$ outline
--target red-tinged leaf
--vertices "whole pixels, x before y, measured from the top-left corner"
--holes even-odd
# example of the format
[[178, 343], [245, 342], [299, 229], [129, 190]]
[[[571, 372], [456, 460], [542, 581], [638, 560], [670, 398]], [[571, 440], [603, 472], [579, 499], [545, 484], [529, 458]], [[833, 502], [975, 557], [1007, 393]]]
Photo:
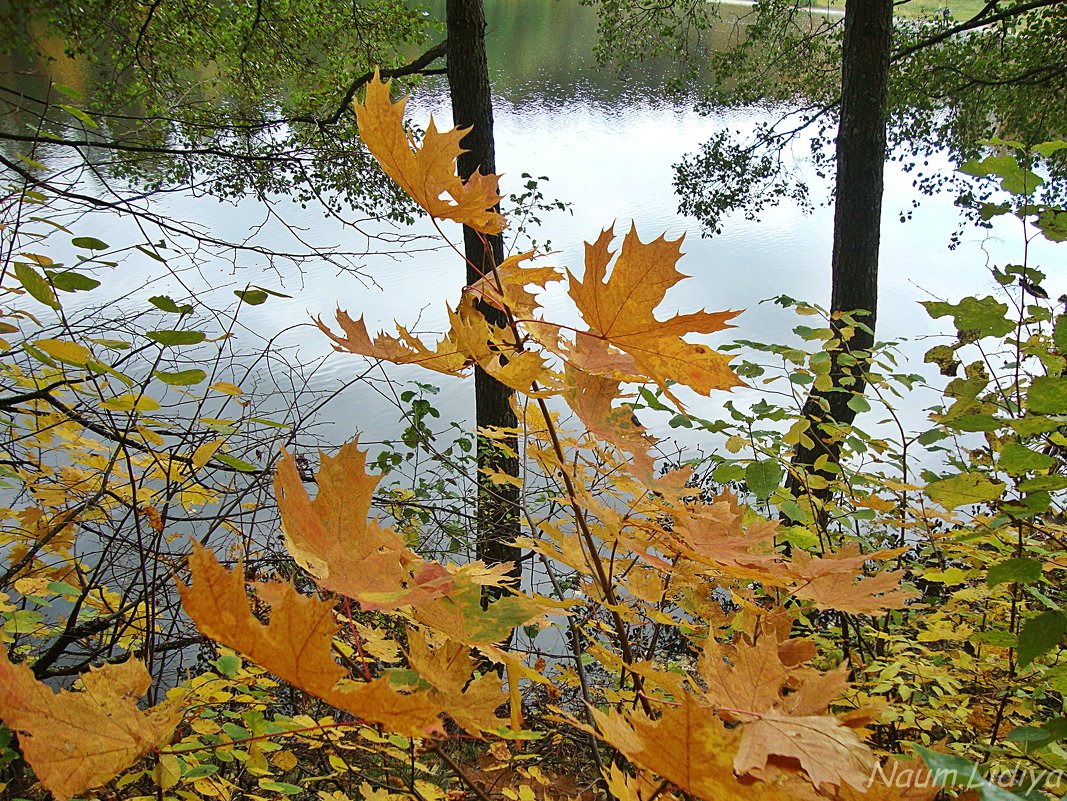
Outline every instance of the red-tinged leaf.
[[364, 103], [354, 103], [360, 137], [388, 175], [413, 199], [434, 218], [455, 220], [485, 234], [499, 234], [507, 224], [504, 218], [497, 210], [501, 197], [498, 192], [498, 176], [475, 173], [465, 184], [456, 173], [456, 161], [462, 150], [459, 143], [470, 129], [455, 129], [443, 132], [438, 131], [432, 116], [420, 147], [416, 146], [404, 129], [403, 120], [407, 97], [393, 104], [390, 98], [391, 81], [382, 82], [376, 73], [375, 79], [368, 83]]
[[167, 742], [182, 715], [180, 704], [172, 701], [142, 712], [137, 705], [137, 699], [147, 691], [152, 678], [141, 662], [134, 660], [93, 670], [82, 678], [83, 690], [74, 692], [63, 690], [57, 692], [37, 681], [28, 667], [10, 662], [4, 649], [0, 647], [0, 717], [7, 726], [18, 733], [20, 750], [42, 784], [61, 801], [108, 782], [153, 749]]

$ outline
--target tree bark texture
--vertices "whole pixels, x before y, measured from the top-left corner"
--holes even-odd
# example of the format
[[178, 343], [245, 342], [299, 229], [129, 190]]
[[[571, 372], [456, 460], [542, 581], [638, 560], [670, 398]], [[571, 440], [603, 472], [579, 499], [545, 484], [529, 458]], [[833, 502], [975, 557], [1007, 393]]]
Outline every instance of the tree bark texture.
[[[492, 100], [485, 45], [485, 20], [482, 0], [447, 0], [447, 72], [451, 95], [454, 123], [458, 127], [471, 127], [461, 144], [467, 151], [458, 158], [458, 173], [465, 180], [477, 170], [485, 174], [495, 172]], [[519, 549], [510, 544], [519, 534], [518, 487], [493, 484], [481, 471], [478, 476], [477, 557], [490, 564], [515, 560], [517, 577]], [[518, 424], [510, 403], [513, 391], [476, 367], [475, 372], [476, 423], [479, 428], [492, 427], [513, 428]], [[504, 261], [501, 236], [488, 237], [464, 226], [464, 250], [467, 263], [466, 281], [469, 286], [492, 272], [493, 267]], [[505, 453], [492, 441], [478, 437], [477, 465], [518, 477], [517, 439], [510, 437], [502, 442], [511, 452]], [[505, 315], [497, 309], [480, 303], [480, 309], [492, 325], [503, 326], [507, 323]]]
[[[852, 396], [863, 391], [874, 334], [877, 310], [880, 225], [886, 153], [888, 82], [893, 23], [893, 0], [847, 0], [842, 49], [841, 107], [836, 146], [837, 169], [832, 266], [831, 315], [856, 311], [869, 312], [855, 319], [871, 329], [856, 328], [854, 335], [832, 354], [831, 391], [811, 391], [803, 412], [814, 423], [809, 433], [815, 442], [813, 448], [798, 446], [788, 487], [795, 493], [801, 488], [798, 473], [811, 468], [818, 456], [826, 454], [836, 463], [840, 446], [818, 429], [819, 422], [833, 421], [847, 425], [852, 423], [856, 414], [847, 404]], [[832, 322], [838, 330], [844, 327]]]

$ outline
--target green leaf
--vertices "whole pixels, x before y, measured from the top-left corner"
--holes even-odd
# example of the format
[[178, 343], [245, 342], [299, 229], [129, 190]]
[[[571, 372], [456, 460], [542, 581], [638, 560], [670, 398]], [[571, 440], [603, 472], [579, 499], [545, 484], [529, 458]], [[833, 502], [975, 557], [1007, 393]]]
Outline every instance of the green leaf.
[[260, 468], [253, 465], [238, 458], [222, 453], [216, 453], [214, 459], [235, 469], [242, 472], [258, 472]]
[[29, 264], [22, 262], [14, 262], [14, 272], [16, 277], [28, 293], [37, 300], [50, 308], [58, 310], [60, 305], [52, 288], [45, 277]]
[[217, 659], [212, 663], [221, 674], [231, 679], [235, 677], [242, 664], [242, 660], [237, 656], [233, 654], [225, 654]]
[[212, 764], [201, 764], [193, 767], [182, 775], [183, 780], [191, 781], [212, 775], [219, 770], [219, 766]]
[[145, 412], [150, 412], [157, 411], [161, 408], [159, 402], [149, 396], [127, 393], [125, 394], [103, 402], [100, 404], [101, 408], [113, 411], [121, 411], [126, 412], [130, 411]]
[[955, 305], [939, 301], [921, 301], [932, 318], [939, 318], [947, 315], [952, 317], [958, 331], [978, 331], [980, 336], [1004, 336], [1016, 328], [1014, 322], [1007, 318], [1008, 306], [995, 300], [991, 295], [981, 299], [970, 297], [965, 298]]
[[80, 236], [72, 238], [71, 243], [76, 248], [92, 250], [105, 250], [110, 247], [107, 243], [97, 238], [89, 236]]
[[137, 244], [136, 249], [154, 260], [165, 264], [166, 260], [153, 250]]
[[861, 395], [854, 395], [848, 400], [847, 405], [850, 409], [858, 414], [861, 414], [870, 411], [871, 407], [869, 402]]
[[207, 338], [204, 332], [195, 331], [173, 330], [161, 330], [157, 331], [150, 331], [146, 333], [149, 338], [165, 346], [172, 346], [191, 345], [201, 343]]
[[1067, 378], [1047, 376], [1034, 377], [1027, 393], [1027, 408], [1032, 412], [1039, 414], [1060, 414], [1067, 413]]
[[47, 271], [48, 276], [53, 286], [57, 289], [68, 292], [87, 291], [93, 290], [99, 286], [101, 282], [95, 279], [69, 269], [68, 271], [56, 272]]
[[291, 428], [291, 424], [286, 423], [282, 423], [268, 419], [259, 417], [248, 418], [249, 422], [255, 423], [275, 428], [284, 429]]
[[266, 301], [268, 296], [265, 291], [258, 289], [249, 289], [245, 290], [235, 290], [234, 293], [244, 303], [255, 306], [260, 305]]
[[69, 104], [57, 104], [59, 108], [65, 111], [86, 125], [92, 128], [98, 127], [96, 121], [81, 109]]
[[1018, 655], [1020, 668], [1030, 664], [1034, 659], [1056, 647], [1061, 641], [1067, 631], [1067, 619], [1061, 611], [1046, 611], [1026, 621], [1019, 634], [1019, 642]]
[[1002, 482], [992, 480], [982, 473], [976, 472], [967, 472], [931, 482], [924, 488], [924, 493], [933, 501], [950, 510], [966, 505], [988, 502], [1000, 498], [1006, 487]]
[[178, 305], [170, 296], [161, 295], [150, 297], [148, 300], [151, 304], [163, 311], [183, 315], [193, 312], [193, 307], [189, 304]]
[[765, 460], [749, 464], [745, 470], [745, 480], [750, 491], [760, 500], [766, 500], [780, 484], [784, 476], [784, 471], [779, 463], [775, 460]]
[[999, 456], [998, 467], [1010, 475], [1016, 476], [1023, 475], [1028, 471], [1046, 469], [1052, 466], [1055, 462], [1053, 458], [1045, 454], [1037, 452], [1023, 445], [1015, 443], [1008, 443], [1003, 448]]
[[1042, 574], [1042, 562], [1029, 558], [1022, 557], [1009, 559], [989, 567], [986, 582], [988, 586], [994, 587], [1000, 584], [1012, 582], [1023, 583], [1030, 583], [1040, 578]]
[[264, 790], [277, 792], [287, 795], [297, 795], [305, 792], [303, 788], [292, 784], [264, 779], [259, 780], [259, 787]]
[[197, 369], [191, 369], [187, 370], [174, 372], [154, 371], [155, 377], [167, 384], [173, 386], [186, 386], [198, 384], [206, 379], [206, 374], [203, 370]]

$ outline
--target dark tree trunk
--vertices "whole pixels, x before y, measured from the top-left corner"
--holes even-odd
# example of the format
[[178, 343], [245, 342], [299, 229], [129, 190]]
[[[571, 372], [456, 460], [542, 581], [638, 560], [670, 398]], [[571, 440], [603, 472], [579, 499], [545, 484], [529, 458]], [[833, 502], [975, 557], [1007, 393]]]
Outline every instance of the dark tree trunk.
[[863, 375], [868, 367], [877, 314], [880, 227], [886, 142], [888, 80], [893, 21], [893, 0], [847, 0], [843, 43], [841, 108], [836, 148], [837, 167], [832, 272], [831, 314], [858, 311], [869, 312], [855, 319], [870, 329], [856, 328], [853, 336], [832, 356], [831, 391], [811, 391], [803, 412], [814, 424], [809, 433], [815, 441], [813, 449], [798, 446], [788, 487], [795, 493], [801, 489], [798, 473], [811, 468], [818, 456], [826, 454], [835, 463], [841, 447], [818, 428], [826, 420], [849, 425], [857, 414], [847, 404], [853, 395], [864, 390]]
[[[495, 172], [492, 101], [485, 46], [485, 21], [482, 0], [447, 0], [447, 69], [455, 126], [472, 128], [460, 144], [468, 151], [460, 156], [458, 166], [459, 175], [466, 180], [476, 169], [486, 174]], [[519, 550], [510, 544], [519, 534], [518, 489], [510, 485], [495, 485], [480, 473], [478, 477], [477, 557], [491, 564], [518, 560]], [[510, 404], [513, 391], [476, 367], [475, 378], [476, 423], [478, 427], [514, 427], [518, 424]], [[470, 286], [503, 261], [502, 239], [498, 236], [488, 237], [464, 226], [464, 248], [467, 261], [466, 281]], [[487, 467], [518, 477], [518, 461], [515, 456], [503, 454], [493, 442], [479, 438], [477, 456], [478, 467]], [[483, 305], [481, 309], [492, 325], [503, 326], [507, 320], [499, 310]], [[517, 440], [513, 437], [504, 441], [512, 454], [517, 453]]]

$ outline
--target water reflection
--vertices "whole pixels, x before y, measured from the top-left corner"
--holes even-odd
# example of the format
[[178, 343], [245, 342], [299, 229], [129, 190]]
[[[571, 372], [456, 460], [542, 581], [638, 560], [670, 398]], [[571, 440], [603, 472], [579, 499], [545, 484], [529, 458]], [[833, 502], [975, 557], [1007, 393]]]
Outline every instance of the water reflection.
[[[762, 300], [781, 293], [824, 303], [828, 300], [832, 211], [823, 204], [810, 216], [787, 204], [768, 212], [759, 223], [734, 215], [715, 240], [700, 239], [696, 222], [677, 215], [671, 167], [724, 125], [743, 130], [775, 113], [771, 110], [726, 110], [712, 117], [695, 114], [689, 101], [659, 91], [679, 68], [670, 62], [648, 62], [624, 80], [596, 66], [592, 54], [597, 19], [589, 8], [555, 0], [489, 3], [490, 60], [496, 95], [497, 158], [507, 193], [518, 189], [522, 172], [550, 176], [542, 190], [571, 204], [574, 214], [551, 213], [534, 236], [554, 242], [550, 262], [580, 270], [583, 243], [613, 224], [620, 235], [634, 223], [643, 239], [687, 234], [681, 269], [695, 278], [667, 295], [677, 310], [744, 308], [735, 335], [769, 342], [787, 339], [796, 319]], [[241, 319], [251, 346], [268, 338], [298, 350], [301, 363], [326, 360], [314, 379], [317, 388], [333, 388], [367, 369], [359, 358], [335, 354], [309, 321], [318, 315], [328, 320], [338, 304], [373, 327], [391, 328], [395, 319], [419, 331], [441, 330], [445, 324], [444, 302], [456, 302], [465, 271], [458, 257], [448, 248], [426, 249], [426, 243], [386, 248], [315, 210], [279, 198], [272, 212], [251, 201], [231, 204], [175, 192], [156, 202], [159, 213], [190, 221], [219, 236], [286, 249], [296, 236], [328, 254], [342, 248], [392, 250], [394, 256], [369, 256], [359, 261], [369, 280], [338, 271], [324, 260], [301, 273], [279, 273], [249, 253], [232, 262], [176, 260], [175, 272], [140, 290], [147, 269], [158, 267], [136, 255], [107, 277], [114, 294], [138, 304], [151, 294], [169, 294], [221, 307], [232, 300], [232, 291], [252, 282], [292, 294], [243, 311]], [[897, 223], [898, 212], [912, 205], [911, 177], [888, 167], [883, 242], [881, 337], [920, 339], [907, 350], [914, 357], [929, 345], [920, 338], [939, 332], [915, 301], [933, 296], [952, 300], [993, 285], [984, 266], [1019, 259], [1023, 243], [1006, 227], [991, 241], [984, 232], [971, 232], [955, 252], [946, 247], [959, 219], [950, 197], [927, 199], [908, 225]], [[319, 432], [337, 443], [362, 430], [374, 434], [395, 429], [396, 413], [387, 384], [359, 384], [328, 407], [331, 429]], [[429, 380], [445, 387], [438, 404], [445, 419], [471, 420], [471, 387], [416, 370], [388, 368], [394, 380]], [[428, 81], [421, 87], [409, 107], [412, 118], [423, 123], [431, 112], [442, 122], [451, 118], [443, 81]], [[144, 237], [135, 227], [107, 215], [94, 220], [95, 232], [114, 242], [136, 242]], [[547, 315], [565, 322], [574, 314], [561, 289], [546, 298]], [[705, 417], [718, 417], [722, 399], [693, 400], [691, 410]], [[400, 232], [392, 226], [367, 227], [366, 232], [396, 237]], [[423, 220], [413, 233], [432, 236], [434, 229]], [[1050, 259], [1052, 252], [1038, 248], [1030, 257]], [[458, 242], [459, 229], [447, 225], [445, 234]], [[909, 414], [913, 424], [922, 422], [918, 407]], [[708, 340], [721, 346], [727, 336]], [[263, 376], [261, 390], [274, 379]]]

